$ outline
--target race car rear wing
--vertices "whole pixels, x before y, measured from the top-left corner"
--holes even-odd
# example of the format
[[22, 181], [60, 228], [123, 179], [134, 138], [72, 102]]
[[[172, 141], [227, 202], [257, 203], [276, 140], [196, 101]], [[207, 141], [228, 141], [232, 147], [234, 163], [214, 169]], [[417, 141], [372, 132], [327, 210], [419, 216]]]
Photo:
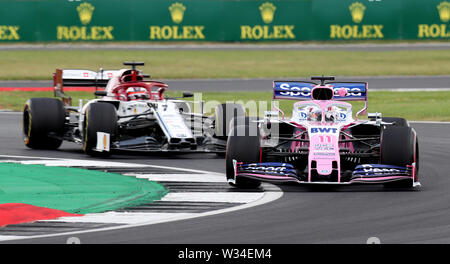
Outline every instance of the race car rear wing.
[[110, 79], [116, 74], [120, 72], [120, 70], [102, 70], [101, 68], [99, 72], [88, 70], [61, 69], [57, 69], [54, 75], [55, 84], [56, 86], [56, 81], [59, 77], [62, 82], [61, 84], [64, 86], [75, 86], [96, 87], [105, 87]]
[[[283, 99], [296, 100], [301, 101], [312, 100], [311, 93], [312, 89], [319, 84], [313, 82], [293, 81], [273, 81], [274, 94], [273, 99]], [[329, 82], [324, 84], [332, 87], [335, 92], [333, 100], [340, 101], [363, 101], [367, 100], [367, 82]], [[347, 90], [346, 96], [340, 96], [336, 91], [343, 88]]]
[[106, 87], [108, 81], [116, 74], [121, 70], [105, 70], [101, 69], [97, 72], [89, 70], [65, 69], [57, 69], [53, 75], [54, 87], [54, 96], [61, 97], [65, 105], [71, 105], [71, 98], [64, 93], [64, 87], [95, 87], [97, 91], [97, 87]]
[[[314, 82], [300, 81], [273, 81], [273, 91], [274, 89], [273, 98], [274, 100], [279, 99], [284, 99], [301, 101], [305, 101], [312, 100], [311, 92], [313, 88], [320, 84]], [[338, 101], [365, 101], [365, 106], [355, 115], [365, 114], [367, 110], [367, 97], [368, 87], [367, 82], [322, 82], [321, 85], [331, 86], [335, 92], [333, 100]], [[337, 91], [344, 88], [347, 92], [343, 97]]]

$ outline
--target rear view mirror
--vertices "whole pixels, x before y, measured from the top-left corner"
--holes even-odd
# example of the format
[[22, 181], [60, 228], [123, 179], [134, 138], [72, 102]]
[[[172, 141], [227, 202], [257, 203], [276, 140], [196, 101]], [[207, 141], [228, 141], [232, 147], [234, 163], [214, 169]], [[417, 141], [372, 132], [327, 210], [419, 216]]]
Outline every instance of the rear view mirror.
[[106, 96], [107, 94], [107, 92], [103, 90], [99, 90], [101, 91], [95, 91], [94, 94], [96, 96]]
[[193, 97], [193, 93], [191, 92], [183, 92], [182, 96], [183, 94], [183, 98]]

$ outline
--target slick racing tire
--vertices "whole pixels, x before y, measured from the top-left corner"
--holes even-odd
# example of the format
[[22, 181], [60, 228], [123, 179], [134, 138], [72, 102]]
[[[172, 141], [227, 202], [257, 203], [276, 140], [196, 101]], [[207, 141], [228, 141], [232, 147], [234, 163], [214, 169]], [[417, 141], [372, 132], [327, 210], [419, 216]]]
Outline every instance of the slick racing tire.
[[256, 122], [260, 120], [260, 118], [256, 117], [242, 116], [238, 116], [240, 117], [236, 117], [232, 118], [229, 124], [229, 131], [231, 132], [233, 127], [240, 126], [248, 126], [249, 128], [249, 132], [255, 135], [258, 130], [258, 122]]
[[261, 139], [260, 135], [248, 135], [249, 127], [247, 126], [237, 126], [232, 129], [229, 137], [227, 142], [226, 161], [226, 174], [227, 180], [235, 180], [234, 183], [228, 181], [231, 186], [238, 188], [257, 188], [260, 186], [261, 182], [252, 179], [242, 178], [235, 178], [235, 173], [233, 163], [233, 159], [239, 162], [250, 163], [260, 163]]
[[[415, 173], [417, 181], [419, 166], [419, 148], [417, 138], [415, 132], [411, 127], [399, 126], [391, 126], [383, 129], [381, 136], [380, 153], [381, 157], [380, 158], [381, 164], [400, 166], [410, 165], [415, 162], [416, 164], [416, 169]], [[383, 184], [387, 187], [396, 187], [409, 188], [413, 186], [413, 181], [399, 181]]]
[[398, 126], [407, 127], [409, 126], [407, 120], [403, 118], [393, 117], [382, 117], [382, 121], [385, 122], [390, 123], [394, 123], [394, 126]]
[[191, 109], [190, 105], [186, 102], [175, 102], [175, 104], [180, 113], [191, 113]]
[[103, 103], [93, 103], [88, 106], [85, 117], [84, 121], [83, 140], [83, 149], [86, 154], [93, 156], [108, 156], [110, 153], [110, 151], [105, 151], [101, 152], [94, 150], [97, 146], [97, 132], [101, 132], [110, 134], [110, 145], [117, 133], [117, 123], [118, 119], [116, 109], [113, 104], [107, 103]]
[[233, 104], [230, 103], [226, 104], [221, 104], [215, 107], [215, 137], [222, 139], [226, 139], [228, 134], [229, 134], [230, 128], [229, 124], [232, 119], [238, 117], [245, 117], [246, 113], [244, 107], [239, 104]]
[[[258, 127], [258, 123], [254, 121], [258, 121], [259, 119], [258, 117], [238, 116], [240, 117], [235, 117], [230, 120], [229, 127], [229, 132], [232, 132], [234, 127], [239, 126], [248, 126], [249, 134], [250, 135], [256, 135], [257, 132], [259, 128]], [[224, 157], [226, 153], [218, 153], [216, 154], [220, 157]], [[229, 136], [229, 135], [230, 134], [226, 135]]]
[[54, 98], [32, 98], [26, 102], [23, 113], [23, 126], [24, 142], [27, 147], [35, 149], [57, 149], [61, 146], [64, 133], [65, 121], [65, 110], [61, 101]]

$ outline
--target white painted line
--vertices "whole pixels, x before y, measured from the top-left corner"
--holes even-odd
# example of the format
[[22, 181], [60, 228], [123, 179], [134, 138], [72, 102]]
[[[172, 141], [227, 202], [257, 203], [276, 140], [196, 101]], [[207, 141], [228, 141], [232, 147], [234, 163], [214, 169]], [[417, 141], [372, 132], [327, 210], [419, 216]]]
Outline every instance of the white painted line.
[[[33, 160], [19, 161], [19, 163], [26, 165], [30, 165], [41, 164], [46, 166], [55, 167], [53, 166], [66, 167], [82, 166], [85, 167], [96, 167], [100, 168], [105, 167], [130, 168], [134, 168], [137, 166], [133, 164], [114, 162], [108, 162], [92, 160], [79, 160], [63, 159], [58, 160]], [[139, 166], [142, 167], [149, 167], [147, 166]]]
[[[4, 240], [11, 240], [30, 239], [71, 235], [123, 229], [169, 222], [178, 221], [226, 213], [249, 208], [271, 202], [282, 197], [284, 193], [277, 186], [269, 184], [263, 183], [263, 188], [267, 191], [256, 193], [233, 192], [225, 193], [192, 193], [188, 192], [182, 193], [170, 193], [163, 197], [162, 201], [204, 201], [217, 202], [244, 203], [244, 204], [227, 208], [200, 213], [128, 213], [110, 212], [99, 214], [89, 214], [79, 217], [75, 217], [61, 218], [47, 221], [70, 221], [77, 222], [88, 221], [111, 223], [124, 223], [125, 225], [71, 232], [31, 236], [0, 236]], [[175, 170], [187, 171], [217, 176], [226, 179], [225, 174], [206, 171], [152, 165], [134, 164], [137, 167], [147, 167], [165, 168]], [[0, 157], [9, 158], [29, 158], [40, 159], [45, 162], [61, 160], [56, 158], [16, 156], [6, 155], [0, 155]], [[82, 160], [65, 159], [64, 161], [69, 160], [73, 162], [87, 162]], [[110, 165], [108, 161], [103, 163]], [[120, 163], [123, 165], [131, 163]]]
[[0, 114], [7, 114], [18, 115], [22, 115], [23, 113], [24, 112], [9, 111], [0, 111]]
[[[29, 161], [44, 160], [50, 160], [57, 161], [53, 164], [59, 163], [57, 162], [63, 163], [65, 162], [73, 164], [80, 164], [78, 165], [70, 165], [73, 166], [90, 166], [85, 164], [90, 164], [94, 163], [97, 167], [101, 168], [102, 167], [112, 167], [116, 166], [125, 167], [142, 167], [157, 168], [171, 170], [180, 170], [178, 171], [197, 173], [201, 174], [205, 173], [210, 174], [219, 174], [219, 173], [207, 171], [191, 169], [174, 167], [155, 165], [140, 164], [132, 163], [112, 162], [100, 160], [91, 159], [87, 160], [71, 159], [67, 159], [44, 157], [23, 156], [11, 155], [0, 155], [0, 158], [5, 158], [9, 159], [13, 158], [28, 159], [32, 159]], [[21, 161], [14, 161], [18, 163]], [[62, 166], [68, 166], [66, 165], [59, 165]], [[42, 163], [36, 163], [39, 164], [44, 164]]]
[[181, 213], [176, 215], [174, 213], [174, 218], [167, 219], [161, 220], [156, 220], [156, 219], [142, 223], [136, 224], [129, 224], [121, 226], [112, 227], [70, 232], [54, 234], [42, 235], [23, 237], [17, 239], [31, 239], [62, 236], [67, 236], [87, 233], [91, 233], [116, 230], [150, 225], [191, 219], [201, 217], [216, 215], [246, 209], [257, 206], [272, 202], [282, 197], [284, 193], [276, 185], [270, 185], [277, 191], [272, 191], [264, 192], [262, 198], [258, 200], [245, 204], [241, 205], [218, 210], [211, 211], [203, 213], [193, 214], [188, 214], [182, 215]]
[[140, 178], [147, 179], [151, 181], [162, 182], [209, 182], [218, 183], [227, 182], [225, 177], [221, 174], [124, 174], [122, 175], [137, 177], [135, 178]]
[[264, 194], [263, 192], [210, 192], [177, 192], [169, 193], [160, 200], [162, 201], [168, 201], [175, 202], [179, 201], [198, 202], [212, 202], [235, 203], [249, 203], [257, 200], [262, 198]]
[[14, 240], [19, 239], [23, 239], [28, 237], [22, 236], [12, 236], [0, 235], [0, 241]]
[[426, 124], [450, 124], [450, 122], [446, 121], [408, 121], [409, 123]]
[[197, 213], [155, 213], [151, 212], [147, 213], [123, 212], [107, 212], [103, 213], [99, 213], [87, 214], [83, 216], [75, 217], [64, 217], [56, 219], [50, 220], [45, 220], [40, 222], [57, 222], [82, 223], [95, 223], [118, 224], [137, 224], [157, 222], [164, 221], [168, 221], [182, 217], [192, 217], [199, 214]]

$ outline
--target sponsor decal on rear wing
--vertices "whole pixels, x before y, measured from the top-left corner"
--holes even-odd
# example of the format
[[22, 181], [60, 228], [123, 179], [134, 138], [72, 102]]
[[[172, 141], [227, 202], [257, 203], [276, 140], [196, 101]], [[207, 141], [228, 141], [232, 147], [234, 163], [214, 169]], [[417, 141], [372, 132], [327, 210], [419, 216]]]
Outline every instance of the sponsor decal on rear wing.
[[99, 72], [95, 72], [90, 70], [62, 69], [56, 69], [56, 70], [53, 76], [54, 86], [54, 95], [57, 97], [61, 97], [64, 105], [69, 106], [73, 103], [71, 97], [64, 93], [64, 86], [81, 87], [100, 87], [105, 87], [110, 79], [116, 74], [120, 72], [120, 70], [100, 70]]
[[[274, 81], [273, 84], [274, 91], [274, 95], [273, 99], [286, 99], [304, 101], [308, 100], [312, 100], [311, 95], [311, 90], [319, 84], [311, 82], [295, 81]], [[325, 85], [332, 87], [334, 91], [334, 101], [367, 101], [367, 82], [329, 82]], [[341, 96], [336, 92], [341, 89], [345, 89], [347, 92], [345, 96]]]
[[92, 86], [105, 87], [108, 82], [112, 77], [120, 72], [120, 70], [102, 70], [98, 72], [87, 70], [67, 69], [62, 70], [57, 70], [54, 77], [58, 77], [58, 75], [61, 75], [62, 85], [65, 86]]

